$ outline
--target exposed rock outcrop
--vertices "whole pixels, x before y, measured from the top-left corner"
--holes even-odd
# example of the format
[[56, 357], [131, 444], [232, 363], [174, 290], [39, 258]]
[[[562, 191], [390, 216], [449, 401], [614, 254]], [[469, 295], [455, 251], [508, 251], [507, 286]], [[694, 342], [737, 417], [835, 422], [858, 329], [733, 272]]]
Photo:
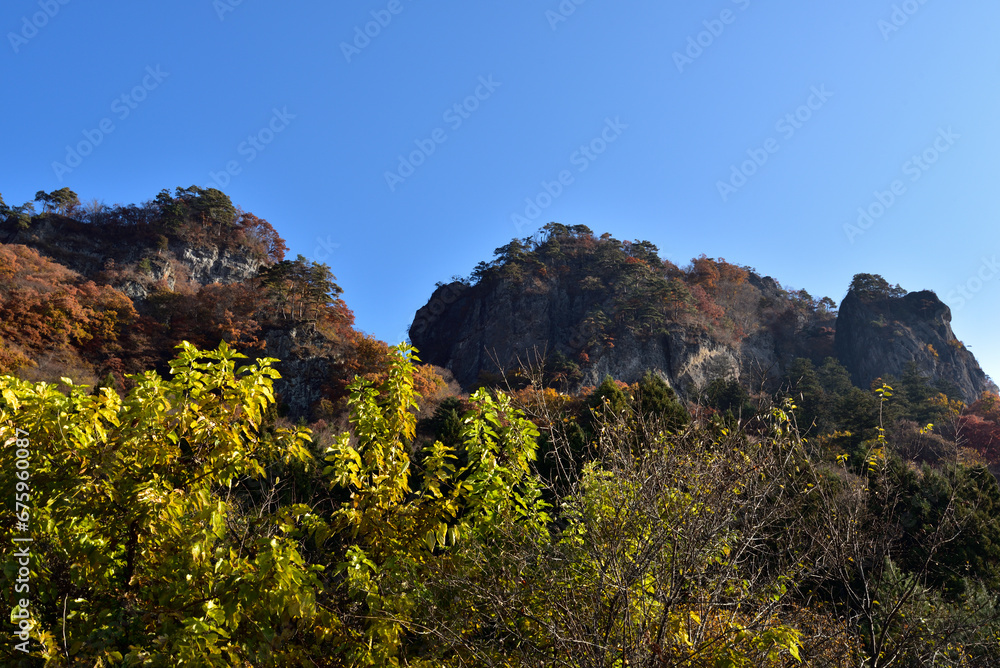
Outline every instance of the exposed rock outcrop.
[[180, 281], [188, 280], [201, 285], [213, 283], [235, 283], [255, 276], [264, 262], [243, 248], [225, 249], [209, 244], [194, 246], [176, 241], [125, 234], [119, 238], [109, 238], [107, 234], [95, 234], [92, 227], [74, 220], [55, 215], [47, 215], [35, 219], [28, 229], [15, 231], [5, 243], [25, 245], [89, 278], [110, 267], [135, 269], [140, 279], [128, 278], [111, 284], [133, 299], [140, 301], [148, 296], [151, 286], [162, 279], [171, 290]]
[[853, 382], [865, 389], [878, 377], [901, 377], [910, 363], [915, 362], [919, 371], [932, 381], [941, 381], [952, 384], [964, 401], [971, 402], [992, 386], [974, 357], [957, 339], [951, 327], [951, 311], [932, 291], [911, 292], [903, 296], [874, 295], [850, 291], [841, 304], [838, 317], [835, 348], [838, 357], [851, 374]]
[[[656, 372], [682, 394], [704, 387], [714, 379], [741, 380], [751, 385], [766, 377], [774, 377], [782, 370], [776, 338], [768, 331], [760, 331], [740, 341], [721, 341], [704, 332], [673, 325], [667, 332], [647, 335], [626, 331], [611, 340], [589, 345], [595, 332], [584, 323], [585, 303], [581, 297], [573, 296], [563, 280], [553, 280], [542, 289], [527, 291], [508, 281], [472, 286], [457, 282], [439, 287], [425, 306], [418, 310], [409, 335], [424, 361], [449, 369], [461, 385], [468, 387], [493, 374], [514, 369], [540, 355], [562, 355], [578, 364], [581, 374], [576, 386], [597, 385], [607, 375], [626, 382], [636, 382], [648, 369]], [[765, 285], [779, 290], [771, 278]], [[586, 347], [587, 355], [579, 354]]]
[[[688, 395], [718, 378], [754, 387], [780, 377], [794, 357], [810, 357], [815, 363], [834, 354], [851, 373], [855, 384], [866, 389], [876, 377], [901, 377], [911, 362], [931, 381], [949, 385], [968, 403], [993, 386], [972, 355], [956, 338], [950, 326], [951, 312], [932, 292], [919, 292], [877, 299], [848, 292], [836, 319], [819, 320], [815, 312], [787, 307], [791, 297], [773, 279], [750, 274], [747, 282], [757, 290], [747, 294], [760, 303], [747, 305], [759, 325], [743, 337], [669, 322], [658, 334], [618, 330], [612, 340], [585, 323], [588, 304], [571, 274], [530, 284], [503, 279], [470, 285], [458, 282], [438, 287], [427, 304], [418, 311], [409, 334], [424, 361], [449, 369], [465, 388], [535, 359], [538, 353], [564, 360], [564, 364], [579, 370], [574, 386], [596, 385], [607, 375], [626, 382], [636, 382], [647, 369], [656, 372], [680, 393]], [[778, 303], [777, 315], [764, 315]]]
[[203, 285], [214, 283], [235, 283], [251, 278], [257, 274], [264, 262], [244, 251], [234, 251], [213, 246], [192, 247], [193, 246], [171, 245], [170, 249], [175, 255], [177, 259], [188, 271], [190, 280]]
[[310, 324], [300, 323], [288, 328], [270, 330], [265, 333], [266, 355], [280, 359], [275, 367], [282, 376], [273, 384], [283, 410], [293, 419], [310, 416], [312, 405], [324, 396], [324, 389], [330, 382], [335, 364], [339, 361], [330, 353], [316, 353], [320, 350], [330, 350], [323, 337]]

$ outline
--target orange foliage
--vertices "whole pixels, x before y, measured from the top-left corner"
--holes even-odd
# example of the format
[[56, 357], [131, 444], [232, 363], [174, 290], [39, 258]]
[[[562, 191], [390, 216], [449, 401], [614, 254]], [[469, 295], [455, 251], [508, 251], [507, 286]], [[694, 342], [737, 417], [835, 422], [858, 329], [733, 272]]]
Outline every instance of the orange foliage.
[[718, 282], [720, 275], [718, 267], [714, 260], [703, 254], [698, 258], [693, 259], [688, 274], [689, 281], [693, 285], [700, 286], [706, 290], [714, 290]]
[[415, 392], [421, 396], [424, 400], [435, 398], [442, 390], [447, 388], [447, 384], [444, 379], [438, 374], [432, 365], [421, 364], [416, 366], [413, 380]]
[[[35, 251], [24, 246], [0, 246], [0, 338], [34, 357], [43, 352], [53, 354], [72, 349], [84, 353], [93, 361], [102, 362], [122, 351], [120, 340], [124, 332], [139, 317], [127, 296], [108, 286], [99, 286], [91, 281], [84, 281], [75, 273], [42, 257]], [[9, 367], [15, 362], [8, 351], [4, 365]]]
[[688, 274], [689, 281], [694, 285], [699, 285], [710, 293], [714, 293], [721, 283], [741, 284], [747, 280], [749, 274], [745, 269], [727, 262], [721, 257], [718, 261], [703, 254], [697, 258], [693, 259]]
[[388, 372], [389, 350], [389, 345], [371, 335], [358, 333], [353, 342], [353, 353], [347, 361], [345, 366], [346, 376], [345, 381], [349, 382], [356, 376], [360, 376], [377, 383]]
[[0, 375], [8, 375], [17, 373], [21, 369], [31, 365], [31, 360], [18, 350], [7, 346], [1, 339], [0, 342]]
[[996, 422], [1000, 422], [1000, 395], [989, 391], [985, 391], [978, 400], [969, 407], [968, 412]]

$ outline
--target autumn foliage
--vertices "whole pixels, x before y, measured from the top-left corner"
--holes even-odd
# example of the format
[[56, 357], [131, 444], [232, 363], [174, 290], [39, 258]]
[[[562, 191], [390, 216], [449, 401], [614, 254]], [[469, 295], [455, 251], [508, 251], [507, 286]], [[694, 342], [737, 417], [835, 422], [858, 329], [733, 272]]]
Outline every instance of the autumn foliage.
[[0, 364], [4, 373], [38, 366], [32, 360], [61, 355], [80, 368], [101, 371], [113, 368], [123, 353], [123, 344], [130, 339], [129, 327], [139, 319], [131, 300], [119, 291], [84, 279], [63, 267], [42, 257], [35, 251], [23, 246], [0, 246], [0, 336], [4, 340], [0, 352]]
[[[83, 382], [106, 382], [127, 390], [126, 375], [154, 368], [164, 374], [176, 346], [185, 341], [209, 350], [223, 342], [252, 357], [264, 357], [270, 340], [292, 335], [297, 355], [325, 358], [331, 369], [322, 387], [324, 398], [346, 412], [346, 387], [356, 374], [377, 381], [387, 369], [388, 347], [354, 329], [354, 317], [330, 268], [300, 256], [286, 261], [286, 243], [266, 220], [239, 208], [221, 191], [193, 186], [161, 191], [154, 199], [138, 205], [82, 204], [70, 189], [35, 196], [45, 209], [35, 214], [34, 201], [13, 209], [0, 203], [0, 230], [6, 239], [22, 239], [27, 245], [0, 245], [0, 373], [18, 373], [33, 380], [55, 381], [64, 376]], [[209, 283], [192, 277], [190, 251], [201, 257], [227, 257], [256, 273]], [[423, 389], [430, 389], [440, 378], [427, 372]], [[97, 252], [104, 260], [92, 261]]]
[[980, 398], [966, 409], [960, 419], [958, 429], [959, 438], [963, 445], [974, 450], [982, 456], [994, 470], [1000, 470], [1000, 396], [993, 392], [985, 392]]
[[630, 336], [642, 338], [681, 332], [691, 335], [707, 334], [720, 341], [735, 344], [758, 333], [786, 331], [789, 339], [806, 332], [812, 349], [821, 350], [825, 339], [832, 350], [833, 301], [828, 298], [817, 300], [804, 291], [782, 289], [773, 279], [760, 276], [755, 270], [702, 254], [683, 268], [659, 257], [659, 249], [648, 241], [617, 240], [607, 233], [597, 237], [584, 225], [568, 226], [551, 222], [532, 238], [516, 239], [495, 251], [495, 260], [478, 264], [467, 282], [472, 284], [506, 282], [527, 293], [563, 292], [569, 297], [576, 320], [564, 349], [556, 351], [574, 361], [556, 371], [570, 381], [581, 365], [586, 367], [601, 351]]

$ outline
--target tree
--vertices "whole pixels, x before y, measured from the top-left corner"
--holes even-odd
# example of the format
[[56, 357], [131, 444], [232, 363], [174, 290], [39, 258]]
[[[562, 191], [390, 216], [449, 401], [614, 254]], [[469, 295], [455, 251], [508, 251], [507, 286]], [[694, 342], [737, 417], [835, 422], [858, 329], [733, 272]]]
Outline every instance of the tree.
[[285, 253], [288, 249], [284, 241], [269, 222], [250, 213], [243, 213], [237, 222], [239, 228], [253, 244], [259, 247], [259, 252], [268, 262], [275, 263], [283, 261]]
[[47, 194], [43, 191], [38, 191], [35, 196], [35, 201], [42, 202], [45, 212], [56, 211], [62, 215], [68, 215], [76, 208], [80, 206], [80, 201], [76, 193], [66, 187], [60, 189]]
[[[428, 607], [425, 627], [435, 629], [445, 642], [474, 654], [477, 665], [640, 666], [785, 666], [800, 655], [801, 635], [780, 615], [795, 572], [794, 558], [777, 557], [796, 533], [788, 527], [798, 511], [794, 493], [783, 495], [782, 486], [792, 487], [803, 452], [783, 435], [752, 444], [735, 431], [709, 447], [707, 434], [668, 435], [661, 420], [636, 423], [630, 415], [606, 412], [600, 423], [596, 457], [559, 505], [559, 517], [550, 535], [508, 523], [455, 548], [465, 568], [446, 573], [432, 588], [440, 593], [436, 607]], [[766, 555], [776, 557], [766, 569], [757, 565]]]
[[464, 465], [456, 466], [456, 449], [437, 440], [424, 450], [419, 472], [411, 467], [410, 447], [415, 436], [414, 349], [404, 345], [393, 348], [388, 375], [378, 387], [360, 377], [350, 387], [352, 433], [343, 433], [327, 451], [329, 465], [324, 471], [334, 489], [342, 491], [346, 497], [333, 514], [330, 528], [351, 537], [337, 571], [344, 574], [341, 613], [349, 662], [356, 666], [406, 666], [407, 635], [419, 629], [424, 609], [435, 604], [431, 592], [435, 574], [448, 567], [450, 551], [459, 543], [472, 537], [486, 538], [499, 525], [517, 516], [539, 531], [547, 521], [529, 465], [534, 458], [537, 429], [511, 406], [509, 397], [480, 390], [469, 399], [474, 409], [464, 417], [460, 437], [466, 456]]
[[236, 232], [240, 213], [226, 194], [214, 188], [204, 189], [195, 185], [185, 188], [177, 187], [173, 196], [166, 188], [158, 194], [153, 204], [159, 212], [159, 221], [164, 231], [193, 239], [203, 238], [207, 235], [214, 240], [223, 242], [232, 241], [232, 234]]
[[[314, 318], [319, 318], [321, 314], [329, 312], [340, 303], [340, 296], [344, 290], [335, 282], [335, 278], [328, 265], [311, 261], [299, 254], [294, 261], [284, 260], [263, 268], [258, 276], [262, 283], [279, 305], [283, 318], [304, 319], [311, 310]], [[285, 309], [286, 305], [289, 311], [286, 316]]]
[[619, 414], [624, 411], [628, 403], [629, 398], [622, 389], [625, 384], [620, 385], [608, 374], [588, 399], [588, 404], [592, 411], [599, 414], [603, 411], [609, 411], [616, 414]]
[[750, 400], [750, 396], [746, 389], [736, 380], [727, 381], [721, 378], [717, 378], [710, 382], [704, 393], [705, 400], [708, 405], [726, 414], [732, 419], [746, 420], [756, 414], [756, 408]]
[[[15, 536], [34, 539], [30, 569], [31, 654], [55, 665], [127, 663], [272, 666], [301, 665], [330, 632], [330, 616], [315, 604], [321, 566], [306, 564], [297, 542], [288, 537], [304, 513], [244, 513], [235, 494], [248, 479], [266, 484], [265, 466], [276, 461], [309, 463], [308, 432], [269, 427], [264, 421], [267, 408], [273, 403], [271, 358], [236, 369], [240, 356], [223, 344], [216, 351], [202, 352], [185, 343], [171, 365], [172, 379], [166, 380], [150, 372], [134, 379], [137, 385], [124, 398], [106, 386], [94, 395], [87, 386], [34, 385], [8, 377], [0, 378], [0, 461], [6, 471], [26, 471], [24, 476], [5, 475], [0, 480], [4, 498], [14, 498], [15, 490], [30, 492], [29, 529], [18, 531], [6, 505], [2, 539], [9, 546]], [[15, 468], [15, 444], [28, 452], [28, 468]], [[19, 655], [7, 642], [1, 651], [5, 665], [13, 665]], [[4, 570], [0, 580], [4, 592], [14, 592], [13, 572]]]
[[33, 202], [27, 202], [19, 206], [11, 207], [4, 206], [0, 208], [0, 216], [3, 220], [4, 224], [10, 226], [19, 231], [23, 231], [30, 228], [32, 217], [35, 214]]
[[829, 400], [819, 380], [819, 376], [814, 366], [810, 360], [803, 358], [796, 358], [786, 371], [786, 378], [789, 385], [789, 390], [799, 408], [795, 415], [799, 428], [804, 434], [821, 430], [821, 421], [823, 427], [828, 426]]
[[905, 369], [899, 385], [900, 392], [898, 396], [904, 401], [904, 411], [906, 416], [922, 425], [930, 423], [939, 424], [947, 412], [948, 403], [947, 396], [936, 390], [931, 384], [927, 376], [922, 374], [914, 361], [910, 361]]
[[201, 222], [207, 224], [212, 224], [219, 233], [227, 231], [236, 224], [238, 213], [230, 198], [222, 192], [214, 188], [203, 189], [197, 186], [191, 186], [185, 189], [176, 188], [176, 196], [184, 202], [190, 210], [190, 214]]
[[[921, 480], [896, 456], [882, 426], [882, 407], [892, 395], [892, 388], [884, 385], [878, 392], [880, 406], [876, 437], [862, 443], [862, 469], [859, 476], [848, 471], [849, 454], [836, 458], [842, 468], [836, 478], [820, 468], [811, 469], [810, 495], [816, 505], [814, 542], [821, 550], [814, 563], [815, 572], [806, 585], [810, 593], [833, 603], [847, 623], [860, 630], [861, 654], [853, 663], [868, 668], [945, 665], [973, 666], [993, 665], [1000, 656], [1000, 624], [995, 597], [983, 589], [997, 575], [992, 565], [987, 572], [991, 577], [968, 583], [961, 578], [974, 575], [971, 562], [981, 571], [994, 547], [973, 548], [980, 540], [974, 532], [985, 529], [980, 523], [1000, 502], [995, 481], [983, 486], [985, 471], [974, 472], [969, 480], [956, 479], [954, 484], [925, 468]], [[957, 601], [933, 585], [949, 582], [953, 593], [965, 587], [971, 594]], [[996, 532], [995, 525], [988, 533], [987, 544]]]
[[907, 295], [907, 291], [900, 287], [899, 284], [892, 286], [881, 276], [877, 274], [859, 273], [853, 277], [849, 290], [855, 293], [864, 301], [870, 301], [874, 299], [897, 298]]
[[675, 391], [658, 375], [647, 371], [638, 383], [635, 400], [637, 411], [640, 415], [649, 416], [663, 420], [672, 429], [678, 429], [687, 425], [690, 421], [690, 417], [687, 411], [677, 398]]

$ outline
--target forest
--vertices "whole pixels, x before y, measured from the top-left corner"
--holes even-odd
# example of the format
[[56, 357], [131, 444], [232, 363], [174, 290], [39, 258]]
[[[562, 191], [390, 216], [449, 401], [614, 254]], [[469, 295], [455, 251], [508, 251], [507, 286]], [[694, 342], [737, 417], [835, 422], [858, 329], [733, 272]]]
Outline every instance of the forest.
[[[514, 240], [474, 270], [466, 284], [515, 279], [543, 286], [551, 271], [564, 273], [594, 323], [569, 356], [538, 359], [464, 389], [407, 343], [391, 346], [357, 330], [331, 268], [300, 256], [286, 261], [284, 243], [270, 224], [235, 206], [222, 192], [194, 187], [163, 192], [143, 205], [82, 204], [73, 191], [39, 192], [34, 202], [0, 210], [0, 345], [0, 441], [4, 566], [0, 583], [11, 624], [0, 662], [10, 666], [525, 666], [690, 668], [785, 667], [984, 667], [1000, 665], [1000, 396], [991, 391], [968, 403], [914, 366], [861, 388], [823, 343], [836, 303], [778, 287], [765, 305], [754, 270], [701, 255], [683, 268], [662, 260], [649, 242], [622, 242], [580, 226], [548, 226], [537, 240]], [[652, 336], [680, 325], [737, 342], [762, 329], [801, 331], [804, 321], [818, 336], [767, 388], [720, 378], [697, 388], [673, 388], [653, 369], [631, 384], [608, 376], [597, 386], [581, 386], [574, 375], [591, 355], [627, 334]], [[289, 414], [273, 342], [292, 330], [309, 332], [304, 347], [328, 366], [307, 415]], [[255, 267], [246, 279], [199, 283], [182, 259], [184, 247], [232, 248]], [[47, 229], [129, 240], [95, 268], [40, 240]], [[859, 294], [897, 298], [902, 290], [874, 274], [858, 274], [851, 288]]]

